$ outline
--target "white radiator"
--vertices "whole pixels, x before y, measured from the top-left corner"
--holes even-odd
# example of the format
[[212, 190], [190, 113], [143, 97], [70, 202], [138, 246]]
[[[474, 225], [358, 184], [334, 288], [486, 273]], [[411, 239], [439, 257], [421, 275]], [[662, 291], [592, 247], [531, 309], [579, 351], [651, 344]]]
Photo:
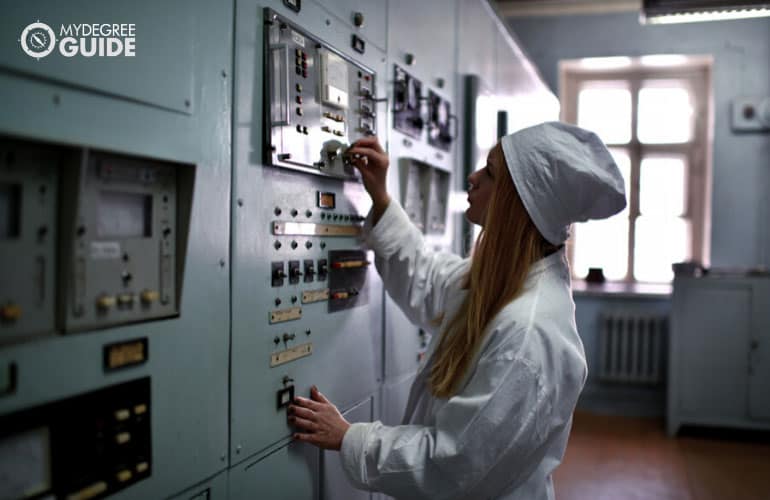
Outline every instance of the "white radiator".
[[663, 315], [640, 314], [633, 312], [613, 312], [600, 314], [599, 351], [599, 379], [605, 381], [646, 384], [656, 384], [663, 382], [665, 365], [664, 354], [668, 328], [668, 317]]

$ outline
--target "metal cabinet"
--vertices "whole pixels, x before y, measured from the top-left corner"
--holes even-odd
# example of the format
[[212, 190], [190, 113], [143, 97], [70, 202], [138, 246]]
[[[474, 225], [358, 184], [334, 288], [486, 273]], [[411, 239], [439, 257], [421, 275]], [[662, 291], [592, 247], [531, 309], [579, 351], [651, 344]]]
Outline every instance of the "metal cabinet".
[[677, 278], [674, 283], [667, 415], [667, 430], [672, 436], [684, 424], [749, 428], [770, 428], [770, 316], [770, 278], [755, 276], [709, 276]]

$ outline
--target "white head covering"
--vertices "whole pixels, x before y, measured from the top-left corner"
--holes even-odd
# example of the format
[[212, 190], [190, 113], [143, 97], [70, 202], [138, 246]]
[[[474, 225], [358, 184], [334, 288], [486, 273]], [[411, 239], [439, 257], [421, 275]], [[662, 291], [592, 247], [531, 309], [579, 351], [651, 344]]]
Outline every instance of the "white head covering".
[[552, 244], [559, 245], [566, 241], [569, 236], [569, 228], [572, 223], [605, 218], [620, 212], [626, 205], [626, 201], [623, 177], [609, 152], [596, 134], [578, 127], [558, 122], [547, 122], [521, 130], [502, 138], [501, 143], [507, 165], [518, 194], [535, 225], [543, 236]]

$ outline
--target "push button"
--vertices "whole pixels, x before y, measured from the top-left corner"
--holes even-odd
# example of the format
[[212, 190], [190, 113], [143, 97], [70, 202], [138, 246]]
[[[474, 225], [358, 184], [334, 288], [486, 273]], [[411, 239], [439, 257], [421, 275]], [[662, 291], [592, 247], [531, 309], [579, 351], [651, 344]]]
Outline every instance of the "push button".
[[158, 291], [152, 290], [144, 290], [141, 294], [141, 299], [142, 303], [148, 305], [159, 300], [160, 295]]
[[114, 296], [104, 294], [100, 296], [97, 300], [97, 307], [101, 310], [105, 311], [108, 310], [116, 305], [116, 300]]

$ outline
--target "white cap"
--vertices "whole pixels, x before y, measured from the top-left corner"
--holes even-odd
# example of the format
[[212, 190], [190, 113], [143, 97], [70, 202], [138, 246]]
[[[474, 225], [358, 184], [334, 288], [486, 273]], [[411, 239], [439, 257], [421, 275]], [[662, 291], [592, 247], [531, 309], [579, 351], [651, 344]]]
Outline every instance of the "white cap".
[[518, 131], [501, 139], [501, 144], [509, 171], [520, 198], [538, 230], [552, 244], [559, 245], [568, 239], [570, 225], [575, 222], [607, 218], [623, 210], [626, 205], [624, 180], [611, 155], [596, 134], [578, 127], [558, 122], [547, 122]]

